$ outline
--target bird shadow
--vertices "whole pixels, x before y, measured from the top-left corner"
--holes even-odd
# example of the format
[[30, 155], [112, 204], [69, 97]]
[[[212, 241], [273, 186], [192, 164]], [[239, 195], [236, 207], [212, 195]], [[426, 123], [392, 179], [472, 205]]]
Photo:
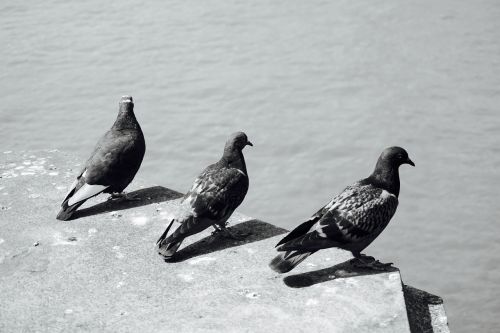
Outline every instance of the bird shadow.
[[174, 257], [166, 262], [181, 262], [194, 257], [222, 250], [233, 247], [235, 247], [269, 238], [286, 233], [287, 230], [259, 220], [253, 219], [235, 225], [227, 228], [233, 233], [240, 234], [249, 234], [241, 240], [239, 240], [228, 238], [218, 234], [208, 236], [187, 246], [176, 253]]
[[344, 278], [349, 278], [358, 276], [379, 274], [382, 273], [398, 271], [398, 269], [391, 266], [382, 271], [368, 268], [358, 267], [351, 264], [351, 260], [348, 260], [339, 264], [319, 270], [286, 276], [283, 280], [286, 285], [293, 288], [300, 288], [309, 287], [319, 283], [321, 283], [332, 280]]
[[112, 211], [123, 210], [147, 205], [176, 199], [181, 197], [182, 194], [173, 190], [160, 186], [154, 186], [127, 193], [128, 196], [133, 196], [135, 200], [109, 200], [84, 209], [77, 210], [72, 217], [73, 219], [110, 212]]

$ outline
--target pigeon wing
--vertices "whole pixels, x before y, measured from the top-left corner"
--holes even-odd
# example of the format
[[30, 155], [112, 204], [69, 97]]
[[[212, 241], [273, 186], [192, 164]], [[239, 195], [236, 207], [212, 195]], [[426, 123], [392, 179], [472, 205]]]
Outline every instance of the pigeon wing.
[[91, 156], [86, 163], [83, 170], [72, 185], [63, 202], [63, 207], [65, 201], [70, 206], [88, 199], [104, 191], [112, 186], [127, 180], [124, 171], [127, 172], [127, 161], [130, 157], [130, 151], [133, 150], [133, 137], [130, 135], [117, 135], [112, 131], [108, 131], [98, 142]]
[[275, 246], [278, 247], [281, 245], [291, 241], [304, 235], [308, 233], [313, 225], [321, 219], [324, 214], [328, 211], [324, 206], [319, 210], [307, 221], [301, 224], [290, 232], [289, 234], [282, 239], [281, 238], [280, 242]]
[[340, 194], [332, 199], [332, 201], [322, 209], [327, 210], [318, 221], [312, 225], [308, 232], [301, 236], [281, 245], [278, 249], [279, 251], [298, 250], [303, 250], [312, 251], [324, 248], [334, 247], [347, 248], [356, 243], [372, 240], [384, 229], [395, 212], [397, 205], [397, 198], [385, 191], [370, 185], [362, 186], [355, 185], [347, 188]]
[[137, 140], [136, 136], [128, 132], [117, 132], [110, 130], [98, 142], [93, 153], [86, 164], [86, 171], [85, 182], [90, 185], [97, 185], [110, 186], [126, 182], [135, 175], [142, 160], [145, 151], [140, 147], [143, 140]]
[[184, 200], [191, 205], [194, 215], [198, 218], [207, 218], [214, 221], [223, 221], [240, 205], [244, 198], [248, 189], [248, 178], [245, 173], [238, 169], [225, 167], [219, 168], [211, 166], [204, 171], [195, 181], [192, 188], [185, 196]]

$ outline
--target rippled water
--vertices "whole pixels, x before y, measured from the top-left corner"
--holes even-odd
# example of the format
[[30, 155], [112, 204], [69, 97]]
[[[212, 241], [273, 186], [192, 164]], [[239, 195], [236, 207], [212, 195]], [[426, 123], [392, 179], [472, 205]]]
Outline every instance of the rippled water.
[[499, 187], [500, 141], [500, 3], [496, 1], [359, 1], [158, 1], [145, 4], [138, 0], [74, 3], [64, 1], [4, 2], [0, 3], [0, 36], [1, 146], [3, 150], [57, 148], [87, 157], [98, 137], [113, 123], [120, 95], [134, 95], [137, 116], [147, 137], [147, 154], [139, 175], [150, 182], [185, 191], [204, 166], [218, 159], [228, 133], [243, 129], [256, 146], [245, 151], [252, 186], [239, 211], [287, 228], [297, 225], [351, 182], [369, 174], [381, 150], [390, 144], [406, 147], [417, 168], [401, 167], [402, 189], [398, 211], [385, 233], [366, 251], [384, 261], [393, 261], [401, 269], [405, 282], [444, 297], [452, 332], [499, 331], [500, 231]]

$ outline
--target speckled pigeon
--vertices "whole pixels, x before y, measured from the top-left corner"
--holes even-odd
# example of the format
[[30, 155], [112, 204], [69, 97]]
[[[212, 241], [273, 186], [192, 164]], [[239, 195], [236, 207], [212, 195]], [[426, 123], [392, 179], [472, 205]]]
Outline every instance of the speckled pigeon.
[[378, 160], [374, 171], [369, 177], [361, 180], [349, 186], [316, 213], [306, 222], [298, 226], [277, 244], [277, 250], [282, 252], [270, 262], [270, 267], [277, 272], [282, 273], [290, 271], [310, 255], [319, 250], [332, 247], [344, 249], [352, 252], [359, 266], [383, 270], [392, 264], [383, 264], [361, 253], [385, 228], [396, 211], [400, 189], [399, 166], [403, 164], [414, 165], [403, 148], [397, 147], [389, 147], [383, 151]]
[[119, 104], [119, 112], [116, 120], [111, 128], [98, 142], [92, 154], [77, 177], [63, 201], [61, 209], [56, 218], [60, 220], [69, 220], [76, 209], [88, 199], [97, 195], [102, 192], [111, 193], [111, 198], [117, 198], [134, 199], [122, 193], [135, 176], [142, 162], [145, 152], [145, 140], [140, 126], [134, 114], [134, 104], [131, 96], [123, 96]]
[[[191, 189], [183, 197], [179, 214], [173, 219], [157, 242], [158, 253], [168, 260], [174, 255], [184, 239], [189, 236], [196, 234], [211, 226], [224, 235], [234, 238], [239, 237], [226, 229], [226, 222], [233, 212], [242, 202], [248, 190], [249, 182], [245, 161], [242, 151], [246, 145], [254, 146], [247, 138], [246, 134], [242, 132], [236, 132], [231, 135], [226, 143], [222, 157], [218, 162], [207, 167], [195, 181]], [[174, 231], [170, 232], [174, 222], [181, 224]]]

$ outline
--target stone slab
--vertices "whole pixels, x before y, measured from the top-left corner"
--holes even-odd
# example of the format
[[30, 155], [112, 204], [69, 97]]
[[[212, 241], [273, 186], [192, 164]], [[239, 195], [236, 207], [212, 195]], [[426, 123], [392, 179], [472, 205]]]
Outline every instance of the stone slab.
[[148, 186], [137, 179], [127, 189], [141, 199], [134, 202], [107, 202], [104, 194], [83, 205], [75, 219], [64, 222], [55, 219], [61, 201], [81, 165], [72, 156], [57, 151], [0, 153], [0, 332], [289, 332], [410, 332], [401, 278], [398, 269], [382, 273], [355, 269], [349, 263], [350, 253], [334, 249], [324, 250], [310, 257], [289, 274], [280, 275], [269, 269], [268, 264], [275, 254], [274, 246], [286, 230], [235, 212], [229, 223], [236, 231], [248, 231], [253, 234], [243, 241], [236, 241], [212, 235], [209, 229], [183, 242], [175, 262], [165, 263], [155, 251], [154, 245], [178, 207], [180, 194], [161, 186]]

